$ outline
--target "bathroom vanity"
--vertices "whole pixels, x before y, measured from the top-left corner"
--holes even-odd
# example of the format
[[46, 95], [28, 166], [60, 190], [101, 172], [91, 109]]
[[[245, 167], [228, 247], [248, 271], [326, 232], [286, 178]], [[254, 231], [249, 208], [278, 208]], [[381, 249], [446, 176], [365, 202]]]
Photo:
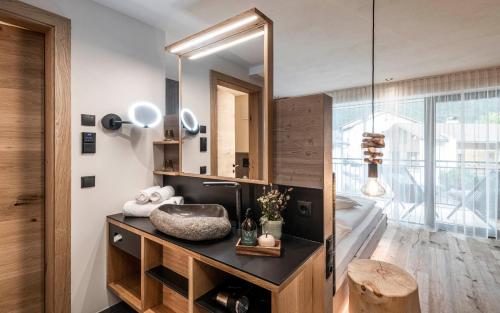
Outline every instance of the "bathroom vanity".
[[264, 257], [236, 255], [235, 245], [239, 237], [235, 229], [223, 240], [196, 242], [183, 240], [168, 236], [156, 230], [148, 218], [137, 218], [125, 217], [121, 214], [108, 216], [108, 267], [107, 280], [108, 286], [114, 293], [138, 312], [157, 313], [173, 313], [220, 312], [214, 304], [211, 291], [231, 280], [240, 280], [252, 287], [256, 298], [250, 298], [249, 312], [262, 313], [295, 313], [314, 312], [314, 304], [323, 301], [321, 292], [316, 292], [324, 281], [323, 248], [321, 243], [287, 235], [282, 236], [282, 257]]
[[[187, 204], [218, 204], [226, 207], [231, 221], [239, 221], [241, 208], [258, 209], [257, 199], [265, 185], [273, 184], [279, 188], [295, 187], [286, 213], [281, 257], [269, 257], [237, 255], [235, 247], [239, 237], [234, 230], [225, 238], [217, 241], [194, 242], [174, 238], [156, 230], [148, 218], [126, 218], [120, 214], [109, 216], [108, 265], [108, 288], [139, 312], [190, 312], [207, 312], [226, 313], [213, 306], [214, 290], [240, 282], [251, 290], [249, 313], [332, 313], [334, 265], [332, 161], [332, 113], [331, 98], [323, 95], [277, 100], [273, 100], [273, 22], [261, 12], [254, 8], [167, 46], [166, 50], [178, 57], [179, 78], [178, 89], [171, 98], [178, 99], [178, 103], [166, 103], [165, 139], [154, 143], [154, 172], [156, 184], [173, 186], [177, 194], [183, 196]], [[234, 182], [233, 189], [217, 187], [216, 181]]]

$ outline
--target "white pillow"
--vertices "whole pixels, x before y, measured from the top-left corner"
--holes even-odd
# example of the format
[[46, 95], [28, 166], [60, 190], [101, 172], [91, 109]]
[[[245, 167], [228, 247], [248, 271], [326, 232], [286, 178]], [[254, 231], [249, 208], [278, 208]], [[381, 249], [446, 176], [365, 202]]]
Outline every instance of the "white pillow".
[[354, 207], [355, 205], [359, 205], [360, 204], [356, 201], [350, 198], [343, 196], [337, 196], [335, 202], [335, 209], [338, 210], [350, 209]]

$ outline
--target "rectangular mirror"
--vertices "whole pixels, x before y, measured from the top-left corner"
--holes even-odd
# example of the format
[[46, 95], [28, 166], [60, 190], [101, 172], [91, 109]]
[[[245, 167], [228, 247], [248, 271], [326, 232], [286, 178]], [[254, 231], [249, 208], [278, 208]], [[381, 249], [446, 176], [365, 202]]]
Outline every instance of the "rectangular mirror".
[[[271, 117], [270, 106], [272, 79], [272, 23], [254, 9], [212, 27], [166, 48], [171, 51], [195, 44], [179, 54], [179, 83], [181, 131], [181, 175], [204, 175], [232, 180], [254, 181], [270, 183], [270, 125]], [[204, 43], [200, 43], [200, 39], [212, 37]]]

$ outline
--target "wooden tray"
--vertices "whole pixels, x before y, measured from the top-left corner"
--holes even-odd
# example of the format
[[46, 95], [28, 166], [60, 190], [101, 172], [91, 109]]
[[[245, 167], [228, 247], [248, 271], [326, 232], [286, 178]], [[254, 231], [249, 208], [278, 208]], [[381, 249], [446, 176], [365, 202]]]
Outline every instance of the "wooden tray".
[[281, 256], [281, 241], [276, 239], [275, 246], [273, 247], [252, 246], [248, 246], [242, 245], [240, 244], [241, 238], [237, 241], [236, 248], [236, 253], [240, 255], [244, 255], [263, 256], [277, 257]]

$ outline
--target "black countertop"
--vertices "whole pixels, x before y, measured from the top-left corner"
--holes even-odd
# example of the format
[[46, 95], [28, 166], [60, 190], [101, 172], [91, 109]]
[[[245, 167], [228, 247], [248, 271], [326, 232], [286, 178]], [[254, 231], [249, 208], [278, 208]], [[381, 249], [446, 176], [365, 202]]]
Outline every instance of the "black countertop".
[[140, 217], [126, 217], [122, 214], [115, 214], [107, 217], [111, 219], [122, 223], [191, 251], [259, 278], [276, 285], [280, 285], [292, 274], [312, 255], [323, 245], [321, 243], [300, 238], [284, 234], [281, 239], [282, 247], [281, 257], [266, 257], [239, 255], [236, 254], [235, 247], [238, 239], [237, 232], [234, 228], [230, 234], [223, 239], [210, 241], [196, 242], [184, 240], [172, 237], [156, 230], [148, 218]]

